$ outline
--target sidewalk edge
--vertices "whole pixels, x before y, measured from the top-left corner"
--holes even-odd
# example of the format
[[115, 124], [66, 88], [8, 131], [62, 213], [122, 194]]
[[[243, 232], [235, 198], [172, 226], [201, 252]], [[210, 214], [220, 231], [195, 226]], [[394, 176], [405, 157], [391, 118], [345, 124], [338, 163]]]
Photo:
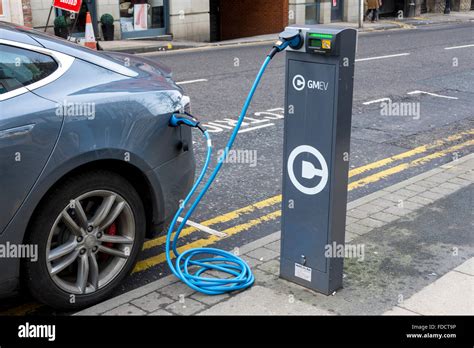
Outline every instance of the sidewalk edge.
[[[74, 314], [72, 315], [98, 315], [118, 307], [140, 297], [174, 283], [179, 281], [174, 275], [169, 275], [165, 277], [143, 286], [120, 295]], [[447, 163], [422, 173], [398, 183], [370, 194], [348, 203], [347, 208], [348, 211], [354, 208], [376, 199], [391, 192], [432, 176], [446, 169], [452, 168], [474, 158], [474, 152], [455, 160]], [[245, 254], [279, 239], [280, 235], [280, 230], [269, 235], [239, 247], [239, 254]]]

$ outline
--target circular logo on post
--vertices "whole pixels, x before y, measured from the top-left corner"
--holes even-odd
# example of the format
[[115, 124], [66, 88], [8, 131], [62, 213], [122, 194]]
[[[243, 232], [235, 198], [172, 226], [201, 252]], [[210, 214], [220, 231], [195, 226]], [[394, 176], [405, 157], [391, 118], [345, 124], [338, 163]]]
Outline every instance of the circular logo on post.
[[295, 90], [300, 91], [304, 89], [305, 85], [305, 78], [301, 75], [295, 75], [292, 81], [293, 86]]
[[[326, 186], [328, 179], [328, 166], [322, 154], [315, 148], [308, 145], [302, 145], [297, 147], [290, 153], [287, 164], [287, 168], [289, 177], [294, 186], [301, 192], [308, 195], [314, 195], [322, 191]], [[294, 164], [296, 157], [303, 153], [308, 153], [314, 156], [319, 162], [321, 166], [321, 169], [316, 168], [313, 163], [303, 160], [301, 162], [301, 178], [308, 179], [312, 179], [315, 177], [320, 177], [321, 179], [317, 185], [313, 187], [307, 187], [301, 184], [295, 174]]]

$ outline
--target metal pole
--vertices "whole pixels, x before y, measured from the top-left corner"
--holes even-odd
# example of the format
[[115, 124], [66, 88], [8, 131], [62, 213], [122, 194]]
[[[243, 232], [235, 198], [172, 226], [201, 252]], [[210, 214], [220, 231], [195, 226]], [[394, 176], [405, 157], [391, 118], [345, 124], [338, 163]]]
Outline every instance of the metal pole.
[[357, 27], [361, 28], [363, 27], [364, 11], [364, 0], [359, 0], [359, 26]]
[[79, 13], [75, 13], [75, 19], [73, 23], [73, 25], [70, 31], [69, 36], [71, 37], [74, 32], [75, 29], [78, 21], [79, 15]]
[[50, 10], [48, 15], [46, 24], [44, 30], [44, 32], [46, 32], [48, 27], [50, 18], [52, 13], [53, 7], [51, 4]]

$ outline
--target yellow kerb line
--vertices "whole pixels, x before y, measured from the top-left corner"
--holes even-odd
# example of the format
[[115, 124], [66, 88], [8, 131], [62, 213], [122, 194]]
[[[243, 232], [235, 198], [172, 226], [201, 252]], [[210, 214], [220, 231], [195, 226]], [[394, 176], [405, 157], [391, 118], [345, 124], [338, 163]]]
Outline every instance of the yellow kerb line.
[[[371, 170], [382, 167], [396, 161], [411, 157], [441, 146], [449, 142], [461, 139], [465, 135], [474, 135], [474, 129], [449, 136], [444, 139], [435, 141], [434, 143], [420, 146], [408, 151], [356, 168], [349, 171], [349, 178]], [[248, 214], [260, 209], [281, 203], [281, 195], [277, 195], [253, 204], [230, 212], [199, 223], [205, 226], [209, 227], [216, 224], [228, 222], [237, 218], [244, 214]], [[166, 242], [166, 235], [146, 241], [142, 250], [146, 250], [157, 246], [162, 245]], [[199, 230], [194, 227], [188, 227], [182, 230], [180, 237], [186, 236]], [[174, 238], [174, 232], [172, 236]]]
[[[401, 164], [397, 166], [380, 172], [349, 184], [348, 191], [364, 186], [395, 174], [407, 169], [424, 164], [434, 159], [442, 157], [447, 154], [454, 152], [468, 146], [474, 145], [474, 140], [469, 140], [469, 141], [456, 145], [446, 149], [414, 160], [410, 162]], [[274, 220], [281, 216], [281, 211], [279, 210], [247, 222], [222, 231], [229, 236], [245, 231], [262, 223]], [[161, 253], [157, 255], [138, 262], [132, 273], [140, 272], [166, 261], [166, 253]], [[177, 248], [178, 252], [180, 253], [189, 249], [199, 247], [204, 247], [223, 239], [216, 236], [211, 236], [207, 238], [198, 240]], [[281, 195], [278, 195], [279, 198], [281, 202]]]
[[[239, 216], [253, 212], [258, 209], [263, 209], [263, 208], [277, 204], [281, 202], [281, 194], [276, 196], [272, 197], [253, 204], [230, 212], [210, 219], [200, 223], [200, 224], [208, 227], [220, 223], [224, 223], [238, 218]], [[144, 243], [144, 250], [157, 246], [164, 244], [166, 241], [166, 236], [161, 236], [154, 239], [148, 241]], [[188, 235], [198, 230], [197, 228], [193, 227], [188, 227], [183, 229], [179, 237]], [[174, 237], [175, 233], [171, 236]]]
[[[274, 220], [281, 216], [281, 211], [279, 210], [263, 216], [233, 227], [227, 229], [221, 232], [226, 233], [228, 237], [244, 231], [246, 231], [262, 223]], [[143, 271], [158, 264], [162, 263], [166, 261], [166, 253], [161, 253], [157, 255], [140, 261], [136, 265], [132, 273]], [[181, 253], [189, 249], [205, 247], [223, 239], [213, 235], [209, 237], [204, 239], [200, 239], [194, 242], [189, 243], [183, 246], [177, 248], [178, 252]], [[172, 253], [172, 259], [174, 256]]]
[[402, 153], [368, 164], [354, 169], [349, 172], [349, 177], [355, 176], [365, 172], [371, 170], [378, 168], [399, 160], [407, 158], [426, 152], [430, 150], [441, 146], [449, 142], [461, 139], [464, 135], [474, 135], [474, 129], [453, 135], [452, 135], [441, 140], [438, 140], [430, 144], [423, 145]]
[[11, 308], [3, 312], [0, 312], [0, 315], [5, 316], [23, 316], [43, 306], [41, 303], [29, 302], [31, 303], [26, 303], [13, 308]]
[[412, 167], [424, 164], [434, 159], [442, 157], [449, 153], [452, 153], [465, 147], [469, 146], [474, 145], [474, 140], [470, 140], [465, 142], [431, 154], [414, 160], [410, 162], [401, 164], [383, 171], [355, 181], [350, 183], [348, 186], [350, 190], [351, 189], [359, 188], [368, 184], [373, 183], [387, 177], [395, 174]]
[[[350, 183], [348, 187], [348, 191], [382, 179], [416, 165], [420, 165], [429, 161], [443, 156], [446, 154], [474, 144], [474, 139], [466, 142], [415, 160], [409, 163], [405, 163], [370, 176]], [[443, 140], [439, 140], [431, 144], [421, 146], [403, 153], [356, 168], [350, 171], [349, 177], [386, 165], [395, 161], [413, 156], [443, 145], [448, 142], [460, 139], [465, 135], [470, 135], [474, 134], [474, 129], [447, 137]], [[214, 224], [226, 222], [236, 219], [240, 216], [281, 202], [281, 194], [216, 217], [205, 221], [200, 224], [210, 226]], [[229, 236], [245, 231], [260, 224], [260, 223], [275, 220], [281, 216], [281, 211], [279, 210], [230, 228], [223, 231]], [[132, 273], [140, 272], [162, 263], [166, 261], [166, 256], [164, 252], [155, 256], [139, 261], [136, 265]], [[43, 306], [37, 303], [28, 303], [0, 313], [2, 315], [23, 315]], [[208, 246], [221, 239], [213, 235], [206, 239], [201, 239], [178, 248], [177, 248], [180, 253], [191, 248]], [[166, 243], [166, 236], [161, 236], [145, 243], [144, 249], [148, 249]], [[188, 235], [197, 230], [196, 228], [190, 227], [183, 230], [181, 236]]]

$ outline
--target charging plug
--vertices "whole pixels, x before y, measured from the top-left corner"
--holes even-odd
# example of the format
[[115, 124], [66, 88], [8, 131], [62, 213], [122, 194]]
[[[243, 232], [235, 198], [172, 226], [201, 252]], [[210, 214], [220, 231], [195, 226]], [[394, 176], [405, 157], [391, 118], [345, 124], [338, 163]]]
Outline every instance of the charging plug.
[[299, 29], [293, 29], [289, 28], [291, 29], [287, 29], [279, 34], [279, 39], [275, 43], [272, 50], [268, 55], [271, 59], [277, 53], [282, 51], [289, 46], [290, 48], [294, 49], [298, 49], [302, 47], [304, 40]]
[[302, 47], [303, 43], [303, 38], [299, 29], [286, 29], [286, 30], [279, 34], [279, 39], [288, 42], [288, 46], [293, 49], [298, 49]]
[[184, 114], [180, 113], [181, 114], [173, 114], [170, 119], [169, 121], [169, 125], [173, 127], [176, 127], [183, 124], [188, 126], [191, 127], [198, 127], [200, 122], [195, 119], [195, 118], [188, 114]]

